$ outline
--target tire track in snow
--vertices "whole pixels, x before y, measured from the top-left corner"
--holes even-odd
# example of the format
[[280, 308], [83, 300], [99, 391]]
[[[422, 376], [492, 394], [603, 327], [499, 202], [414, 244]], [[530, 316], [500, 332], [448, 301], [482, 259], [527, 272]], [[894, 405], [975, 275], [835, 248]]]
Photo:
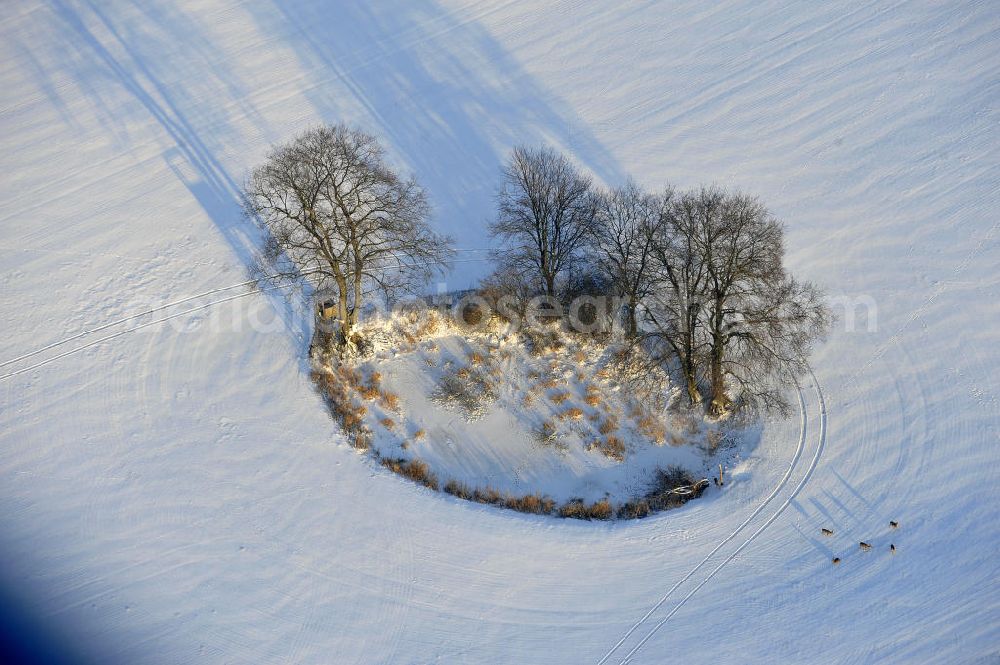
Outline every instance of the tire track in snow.
[[783, 513], [807, 483], [817, 467], [826, 442], [827, 414], [824, 396], [819, 383], [811, 367], [808, 370], [813, 380], [813, 387], [818, 399], [820, 408], [820, 431], [817, 448], [811, 461], [802, 478], [785, 500], [771, 516], [738, 547], [714, 569], [696, 586], [633, 647], [619, 663], [619, 665], [626, 665], [648, 640], [652, 638], [662, 626], [668, 622], [693, 596], [746, 547], [752, 543], [759, 535]]
[[648, 620], [650, 616], [660, 608], [678, 588], [694, 575], [721, 549], [736, 537], [753, 519], [759, 515], [789, 481], [803, 451], [806, 436], [808, 419], [803, 395], [800, 387], [797, 388], [799, 405], [800, 425], [799, 439], [792, 459], [784, 475], [771, 492], [743, 522], [728, 536], [724, 539], [690, 571], [676, 583], [646, 612], [598, 662], [597, 665], [603, 665], [624, 643], [628, 638]]

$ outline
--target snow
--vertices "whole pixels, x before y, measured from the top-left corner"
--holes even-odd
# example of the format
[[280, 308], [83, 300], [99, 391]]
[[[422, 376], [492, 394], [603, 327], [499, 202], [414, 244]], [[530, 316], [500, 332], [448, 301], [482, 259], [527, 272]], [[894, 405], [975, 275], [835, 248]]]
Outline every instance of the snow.
[[[591, 503], [608, 497], [615, 506], [643, 496], [655, 487], [656, 470], [678, 465], [699, 479], [717, 475], [717, 464], [731, 465], [759, 442], [757, 427], [734, 427], [708, 421], [689, 411], [665, 373], [653, 373], [636, 359], [628, 366], [612, 359], [624, 346], [617, 334], [602, 342], [552, 327], [534, 334], [540, 340], [556, 339], [556, 346], [534, 346], [513, 326], [496, 324], [475, 329], [463, 323], [457, 313], [432, 311], [375, 318], [362, 327], [361, 335], [375, 341], [369, 356], [341, 362], [356, 372], [362, 386], [399, 397], [399, 408], [390, 408], [372, 391], [369, 397], [352, 393], [367, 410], [365, 424], [372, 432], [372, 450], [383, 458], [421, 460], [443, 484], [452, 479], [471, 489], [492, 489], [515, 496], [539, 494], [563, 503], [577, 497]], [[602, 453], [600, 447], [614, 438], [626, 447], [621, 459]], [[462, 394], [449, 394], [441, 388], [452, 380]]]
[[[997, 658], [1000, 633], [997, 439], [1000, 385], [998, 54], [1000, 17], [991, 3], [815, 3], [793, 7], [773, 2], [669, 3], [394, 1], [371, 3], [166, 1], [101, 3], [29, 0], [0, 5], [0, 280], [6, 333], [0, 344], [0, 581], [28, 612], [84, 652], [106, 662], [600, 662], [660, 662], [675, 658], [724, 662], [975, 662]], [[513, 142], [549, 140], [609, 183], [631, 173], [646, 187], [720, 182], [759, 194], [786, 224], [790, 267], [850, 302], [874, 303], [875, 329], [841, 320], [802, 383], [800, 415], [766, 425], [760, 443], [735, 471], [726, 490], [648, 519], [604, 524], [521, 515], [430, 492], [369, 463], [344, 444], [308, 379], [306, 315], [296, 299], [209, 291], [240, 283], [254, 238], [239, 217], [233, 191], [271, 145], [313, 122], [353, 121], [381, 135], [397, 163], [421, 176], [436, 206], [436, 223], [465, 249], [482, 250], [501, 158]], [[469, 251], [447, 285], [464, 288], [487, 269], [482, 251]], [[206, 294], [8, 364], [46, 345], [196, 294]], [[65, 351], [165, 316], [174, 316], [26, 370]]]

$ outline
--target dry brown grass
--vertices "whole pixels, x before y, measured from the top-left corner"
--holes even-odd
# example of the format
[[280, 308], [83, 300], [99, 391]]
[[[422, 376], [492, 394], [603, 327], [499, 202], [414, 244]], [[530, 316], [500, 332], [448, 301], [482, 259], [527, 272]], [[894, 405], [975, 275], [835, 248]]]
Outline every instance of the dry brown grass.
[[570, 419], [574, 420], [578, 420], [582, 418], [584, 414], [583, 410], [577, 407], [572, 407], [563, 411], [559, 414], [559, 418], [563, 420]]
[[618, 430], [619, 424], [617, 417], [609, 414], [599, 427], [598, 431], [603, 435], [608, 435]]
[[395, 412], [399, 410], [399, 398], [397, 394], [387, 391], [381, 391], [379, 402], [386, 408]]
[[588, 505], [580, 499], [575, 499], [567, 502], [559, 508], [559, 516], [566, 518], [576, 519], [597, 520], [606, 520], [611, 518], [614, 512], [609, 499], [603, 499], [592, 504]]
[[533, 514], [550, 514], [555, 508], [555, 501], [549, 497], [540, 495], [536, 493], [517, 497], [509, 495], [505, 496], [502, 504], [507, 508], [526, 513]]
[[476, 352], [471, 352], [468, 357], [469, 361], [472, 365], [481, 365], [486, 361], [486, 357], [482, 353]]
[[550, 420], [548, 420], [543, 422], [540, 428], [536, 432], [536, 438], [542, 443], [549, 443], [555, 440], [557, 435], [557, 426]]
[[360, 376], [351, 368], [339, 366], [331, 370], [314, 370], [310, 376], [324, 397], [331, 414], [341, 426], [350, 445], [358, 449], [367, 450], [371, 443], [372, 433], [364, 423], [364, 419], [367, 414], [367, 408], [363, 405], [356, 403], [352, 395], [360, 384]]
[[515, 496], [488, 486], [484, 488], [472, 488], [461, 482], [454, 480], [449, 480], [444, 486], [444, 491], [459, 498], [484, 504], [500, 506], [521, 512], [532, 514], [549, 514], [555, 510], [555, 501], [549, 497], [535, 493], [521, 496]]
[[553, 404], [559, 405], [565, 402], [570, 399], [571, 395], [569, 392], [563, 391], [559, 391], [551, 394], [549, 398]]
[[419, 483], [433, 490], [438, 490], [439, 486], [437, 478], [426, 463], [420, 460], [386, 459], [381, 460], [381, 464], [393, 472]]
[[385, 417], [380, 420], [380, 424], [387, 429], [392, 430], [395, 428], [396, 424], [394, 420], [387, 417]]
[[626, 447], [623, 441], [615, 435], [609, 435], [602, 439], [597, 439], [588, 445], [588, 450], [597, 450], [610, 459], [621, 462], [625, 459], [626, 451]]
[[666, 441], [666, 429], [663, 423], [657, 418], [649, 414], [645, 414], [637, 419], [637, 426], [640, 432], [651, 439], [657, 445], [663, 445]]
[[584, 363], [587, 359], [587, 354], [582, 350], [577, 350], [573, 355], [574, 361], [578, 363]]
[[589, 406], [593, 407], [597, 407], [602, 401], [600, 396], [596, 394], [588, 393], [584, 398], [584, 402]]
[[423, 429], [419, 429], [414, 432], [412, 436], [415, 441], [419, 441], [425, 438], [427, 432]]

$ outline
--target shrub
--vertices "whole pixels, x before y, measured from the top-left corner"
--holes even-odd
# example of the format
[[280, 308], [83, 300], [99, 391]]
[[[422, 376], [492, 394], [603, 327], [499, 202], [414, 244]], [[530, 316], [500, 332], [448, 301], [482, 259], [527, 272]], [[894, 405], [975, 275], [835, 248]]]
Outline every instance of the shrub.
[[491, 487], [487, 487], [483, 489], [477, 488], [473, 492], [471, 497], [473, 501], [486, 504], [501, 504], [505, 497], [497, 490]]
[[426, 435], [426, 431], [423, 429], [417, 429], [413, 434], [413, 439], [417, 441], [422, 440]]
[[587, 519], [587, 508], [582, 499], [573, 499], [560, 506], [559, 511], [559, 516], [564, 518], [583, 519]]
[[484, 363], [486, 359], [484, 355], [478, 352], [473, 352], [469, 354], [469, 360], [471, 364], [476, 365], [480, 365]]
[[645, 517], [651, 514], [651, 510], [648, 502], [644, 499], [638, 499], [633, 501], [629, 501], [618, 508], [617, 517], [621, 519], [636, 519]]
[[387, 391], [380, 392], [380, 403], [386, 408], [392, 411], [399, 411], [399, 398], [397, 394]]
[[601, 424], [598, 431], [603, 435], [608, 435], [618, 430], [619, 424], [617, 417], [613, 415], [609, 415]]
[[609, 499], [603, 499], [588, 506], [582, 499], [571, 499], [559, 508], [559, 516], [565, 518], [595, 520], [605, 520], [609, 519], [613, 516], [614, 512]]
[[584, 402], [589, 406], [594, 407], [598, 406], [601, 402], [601, 399], [599, 395], [592, 393], [588, 393], [584, 398]]
[[381, 461], [382, 465], [394, 472], [421, 484], [436, 491], [439, 487], [438, 480], [426, 463], [420, 460], [391, 459], [387, 458]]
[[557, 391], [559, 392], [552, 393], [549, 398], [553, 403], [557, 405], [561, 404], [566, 401], [571, 397], [570, 393], [565, 391]]
[[[708, 483], [699, 481], [687, 471], [678, 465], [672, 465], [664, 469], [657, 469], [652, 489], [645, 497], [652, 511], [664, 510], [682, 505], [688, 501], [701, 495]], [[685, 491], [678, 492], [678, 488]]]
[[597, 439], [588, 446], [588, 450], [596, 449], [604, 455], [609, 458], [620, 462], [624, 460], [626, 452], [626, 447], [623, 441], [614, 435], [610, 435], [603, 439]]
[[536, 493], [522, 496], [521, 497], [507, 496], [504, 498], [503, 505], [508, 508], [521, 512], [533, 514], [544, 514], [551, 513], [554, 509], [555, 503], [551, 498], [542, 496]]
[[387, 429], [392, 430], [396, 424], [394, 420], [387, 417], [385, 417], [380, 420], [380, 424]]
[[448, 374], [442, 377], [431, 399], [447, 407], [457, 407], [463, 410], [467, 418], [471, 420], [484, 415], [489, 404], [497, 398], [497, 391], [491, 379], [486, 375], [476, 370], [466, 380], [455, 374]]
[[648, 414], [644, 414], [637, 420], [637, 426], [639, 431], [654, 441], [655, 445], [662, 445], [666, 440], [666, 429], [662, 422], [658, 419]]
[[445, 484], [443, 489], [447, 493], [462, 499], [469, 500], [472, 498], [472, 491], [463, 483], [452, 479]]
[[577, 420], [583, 417], [584, 413], [580, 408], [576, 407], [572, 407], [560, 413], [560, 419], [570, 419]]
[[556, 438], [557, 434], [557, 426], [551, 421], [547, 420], [536, 430], [535, 434], [538, 441], [544, 444], [553, 442]]
[[610, 519], [613, 514], [613, 510], [609, 500], [607, 499], [603, 499], [592, 504], [588, 510], [588, 515], [590, 519], [605, 520]]

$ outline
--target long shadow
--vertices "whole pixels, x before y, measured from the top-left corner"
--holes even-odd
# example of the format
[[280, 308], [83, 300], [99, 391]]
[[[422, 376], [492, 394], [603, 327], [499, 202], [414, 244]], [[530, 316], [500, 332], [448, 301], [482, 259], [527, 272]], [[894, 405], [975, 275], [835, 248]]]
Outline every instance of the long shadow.
[[[435, 224], [465, 248], [486, 248], [485, 225], [493, 213], [500, 166], [510, 148], [519, 143], [551, 143], [568, 152], [601, 179], [615, 183], [624, 176], [614, 157], [572, 112], [540, 86], [479, 22], [480, 15], [456, 17], [434, 0], [318, 3], [313, 0], [273, 0], [273, 4], [247, 3], [263, 31], [283, 38], [308, 74], [304, 92], [324, 121], [351, 120], [383, 136], [391, 151], [409, 167], [429, 190], [435, 209]], [[456, 266], [452, 288], [464, 288], [486, 271], [486, 265], [474, 259]]]
[[[156, 69], [163, 66], [163, 41], [172, 37], [191, 48], [206, 48], [204, 39], [199, 39], [196, 26], [180, 14], [154, 11], [152, 4], [143, 6], [143, 21], [121, 27], [99, 4], [85, 1], [79, 10], [62, 0], [50, 0], [50, 6], [64, 27], [64, 48], [73, 45], [83, 57], [94, 58], [99, 66], [96, 71], [109, 75], [129, 93], [169, 136], [174, 146], [162, 153], [166, 164], [208, 215], [243, 265], [249, 265], [261, 240], [259, 233], [242, 219], [238, 203], [240, 187], [216, 156], [217, 145], [236, 132], [227, 128], [224, 117], [204, 107], [182, 86], [167, 86], [162, 80]], [[269, 294], [266, 298], [287, 329], [302, 337], [303, 322], [288, 300]], [[190, 111], [202, 112], [212, 123], [211, 144], [203, 138], [203, 133], [187, 118]], [[230, 96], [245, 97], [231, 80], [227, 84]], [[89, 69], [78, 78], [85, 79], [96, 72]], [[244, 108], [243, 113], [257, 117], [252, 109]], [[219, 81], [227, 79], [222, 72], [213, 77]], [[93, 99], [102, 106], [107, 101], [98, 96]], [[136, 25], [146, 26], [146, 30], [137, 33]], [[124, 117], [117, 121], [124, 125]]]

